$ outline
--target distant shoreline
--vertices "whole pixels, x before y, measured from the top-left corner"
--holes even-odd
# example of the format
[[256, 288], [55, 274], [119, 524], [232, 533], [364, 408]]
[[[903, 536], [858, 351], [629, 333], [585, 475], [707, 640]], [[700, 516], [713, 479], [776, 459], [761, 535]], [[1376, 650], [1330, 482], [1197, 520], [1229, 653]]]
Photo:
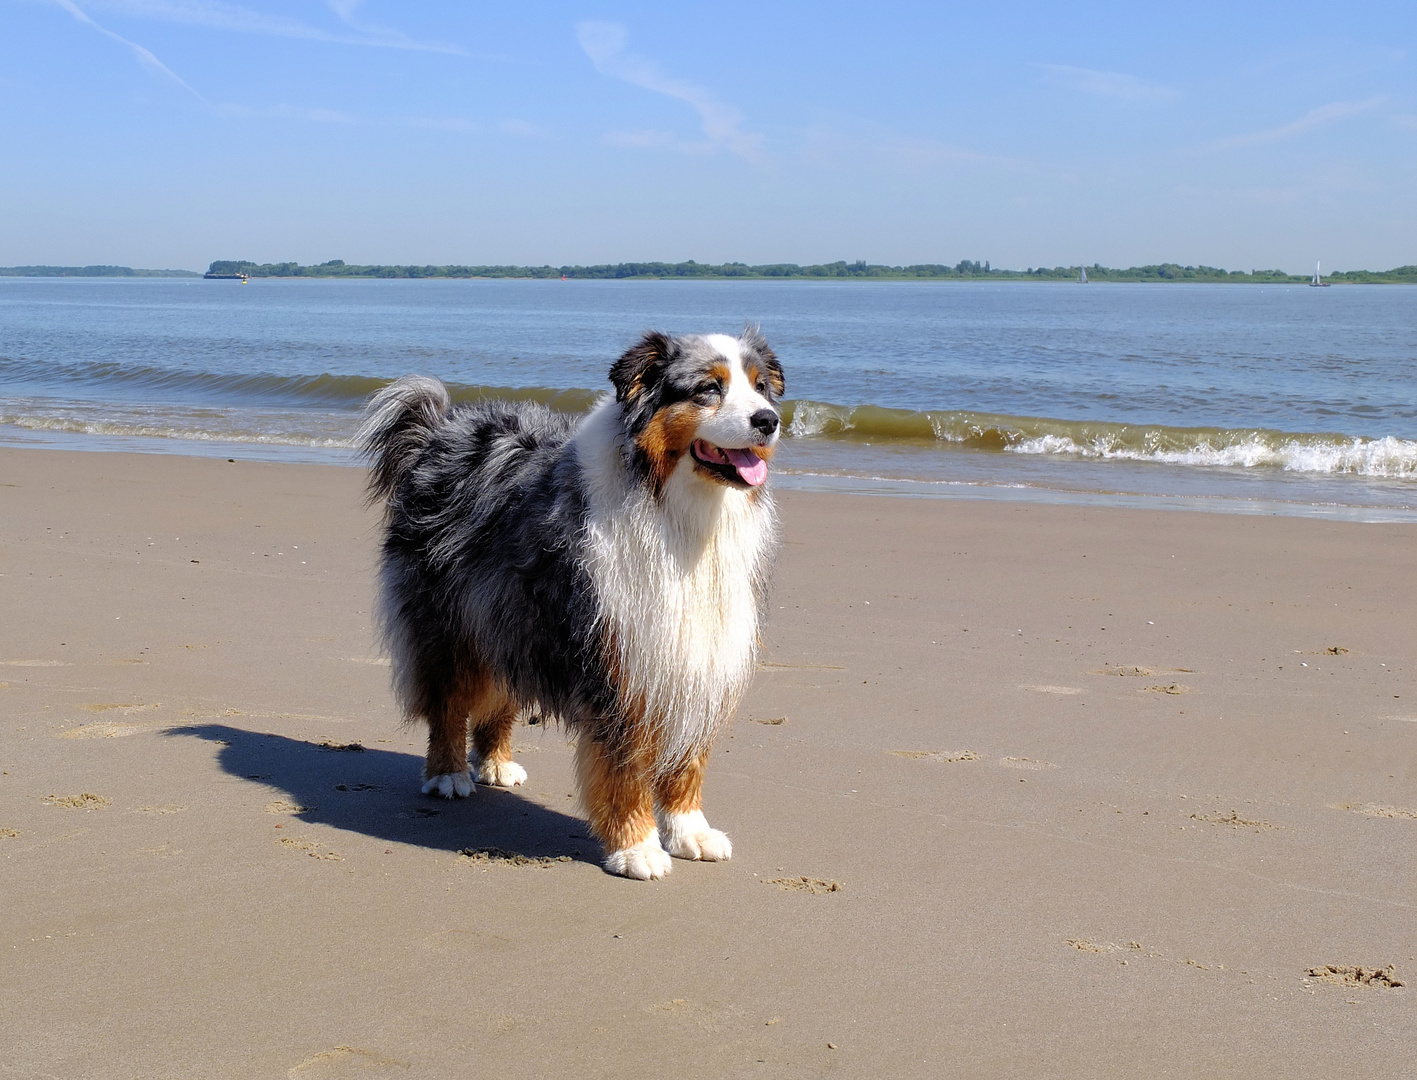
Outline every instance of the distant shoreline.
[[107, 265], [66, 266], [34, 265], [28, 266], [0, 267], [0, 277], [82, 277], [86, 278], [107, 277], [190, 278], [201, 278], [202, 272], [179, 269], [146, 269]]
[[[954, 265], [920, 264], [907, 266], [838, 262], [826, 264], [720, 264], [644, 262], [573, 266], [461, 265], [352, 265], [339, 260], [308, 266], [292, 262], [259, 264], [243, 260], [213, 261], [205, 275], [232, 278], [410, 279], [716, 280], [1039, 281], [1077, 281], [1084, 268], [1089, 282], [1273, 284], [1309, 284], [1311, 276], [1275, 270], [1228, 271], [1220, 268], [1169, 263], [1126, 268], [1063, 266], [1011, 270], [966, 260]], [[52, 278], [57, 277], [100, 278], [129, 277], [166, 278], [202, 278], [200, 271], [99, 266], [70, 267], [37, 265], [0, 268], [0, 277]], [[1417, 284], [1417, 264], [1382, 271], [1352, 270], [1323, 275], [1325, 284]]]

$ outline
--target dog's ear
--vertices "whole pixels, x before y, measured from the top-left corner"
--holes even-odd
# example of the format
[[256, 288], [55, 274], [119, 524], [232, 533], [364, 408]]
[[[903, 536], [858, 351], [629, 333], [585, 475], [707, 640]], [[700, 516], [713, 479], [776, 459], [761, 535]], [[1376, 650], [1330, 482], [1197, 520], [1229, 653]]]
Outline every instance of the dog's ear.
[[774, 395], [781, 396], [785, 390], [785, 381], [781, 365], [757, 324], [747, 323], [739, 338], [746, 359], [750, 357], [757, 360], [764, 368], [773, 387]]
[[621, 403], [634, 401], [658, 382], [670, 357], [673, 346], [672, 340], [665, 334], [655, 331], [645, 332], [642, 338], [616, 361], [610, 370], [610, 378], [616, 389], [616, 400]]

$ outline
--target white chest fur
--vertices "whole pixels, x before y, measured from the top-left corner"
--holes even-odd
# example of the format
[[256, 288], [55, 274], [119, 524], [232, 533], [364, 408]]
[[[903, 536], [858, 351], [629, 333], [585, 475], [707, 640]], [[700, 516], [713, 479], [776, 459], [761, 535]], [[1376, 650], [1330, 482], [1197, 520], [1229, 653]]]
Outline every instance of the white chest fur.
[[625, 477], [603, 408], [589, 417], [576, 438], [589, 500], [587, 567], [598, 594], [620, 690], [628, 705], [654, 726], [659, 742], [658, 761], [667, 766], [703, 751], [735, 707], [752, 674], [757, 649], [759, 593], [776, 537], [775, 514], [766, 491], [755, 498], [695, 476], [686, 458], [657, 498]]

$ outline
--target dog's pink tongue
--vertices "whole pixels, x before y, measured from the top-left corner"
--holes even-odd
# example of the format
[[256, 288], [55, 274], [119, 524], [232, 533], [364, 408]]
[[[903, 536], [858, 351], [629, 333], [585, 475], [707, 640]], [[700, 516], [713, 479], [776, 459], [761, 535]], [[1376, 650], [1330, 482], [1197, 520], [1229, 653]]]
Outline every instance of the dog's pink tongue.
[[767, 462], [745, 449], [737, 449], [723, 448], [723, 452], [744, 482], [751, 486], [759, 486], [765, 482], [768, 471]]

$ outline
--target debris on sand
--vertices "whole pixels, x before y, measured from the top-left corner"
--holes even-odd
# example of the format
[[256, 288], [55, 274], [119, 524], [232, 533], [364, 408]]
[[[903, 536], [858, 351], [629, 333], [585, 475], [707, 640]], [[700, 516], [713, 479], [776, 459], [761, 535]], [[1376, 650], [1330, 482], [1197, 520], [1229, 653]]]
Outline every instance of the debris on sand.
[[1308, 968], [1307, 976], [1321, 982], [1335, 983], [1346, 986], [1377, 986], [1387, 988], [1403, 987], [1405, 983], [1396, 977], [1393, 964], [1381, 969], [1341, 965], [1325, 965]]
[[486, 867], [494, 865], [503, 866], [548, 868], [559, 863], [568, 863], [573, 861], [570, 855], [548, 856], [528, 856], [494, 847], [462, 849], [459, 854], [467, 858], [473, 863]]
[[785, 891], [805, 892], [819, 895], [842, 891], [842, 885], [838, 882], [804, 876], [764, 880], [765, 884], [774, 885]]

